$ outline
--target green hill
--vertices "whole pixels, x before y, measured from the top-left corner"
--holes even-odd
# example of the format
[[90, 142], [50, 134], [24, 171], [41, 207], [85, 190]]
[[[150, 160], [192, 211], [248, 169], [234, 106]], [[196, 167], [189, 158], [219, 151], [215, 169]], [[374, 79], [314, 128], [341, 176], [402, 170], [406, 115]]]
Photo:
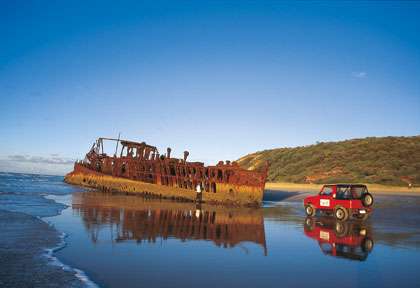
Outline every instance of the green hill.
[[270, 163], [268, 182], [321, 183], [345, 182], [352, 183], [358, 182], [391, 185], [406, 185], [411, 182], [416, 186], [420, 184], [420, 136], [412, 137], [372, 137], [361, 139], [355, 139], [337, 142], [323, 142], [308, 146], [292, 148], [282, 148], [267, 150], [250, 154], [239, 159], [238, 163], [243, 167], [249, 169], [257, 169], [263, 166], [267, 159]]

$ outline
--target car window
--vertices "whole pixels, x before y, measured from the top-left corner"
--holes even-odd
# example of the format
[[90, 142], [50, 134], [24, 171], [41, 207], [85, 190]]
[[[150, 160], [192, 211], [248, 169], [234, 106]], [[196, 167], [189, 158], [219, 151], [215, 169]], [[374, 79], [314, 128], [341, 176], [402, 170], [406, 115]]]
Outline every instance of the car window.
[[324, 186], [324, 187], [321, 193], [319, 194], [323, 195], [328, 196], [332, 194], [333, 190], [331, 186]]
[[345, 186], [341, 187], [337, 187], [337, 199], [347, 200], [348, 199], [360, 199], [362, 195], [366, 192], [366, 187], [360, 186]]
[[365, 192], [366, 194], [366, 187], [360, 186], [358, 187], [353, 187], [351, 188], [352, 196], [355, 199], [360, 199]]
[[336, 195], [337, 199], [345, 200], [346, 199], [350, 199], [352, 198], [351, 194], [350, 187], [346, 186], [347, 187], [337, 187], [337, 193]]

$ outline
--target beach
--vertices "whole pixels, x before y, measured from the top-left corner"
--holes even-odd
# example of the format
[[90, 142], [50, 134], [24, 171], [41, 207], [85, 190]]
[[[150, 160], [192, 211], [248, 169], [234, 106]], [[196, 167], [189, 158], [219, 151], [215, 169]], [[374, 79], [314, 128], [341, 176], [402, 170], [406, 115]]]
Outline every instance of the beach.
[[[349, 272], [370, 271], [353, 285], [360, 287], [370, 287], [377, 285], [394, 288], [397, 284], [406, 287], [416, 287], [418, 278], [415, 264], [420, 256], [418, 249], [420, 242], [420, 197], [407, 195], [402, 196], [378, 194], [375, 198], [375, 210], [370, 219], [364, 222], [350, 220], [343, 224], [344, 230], [337, 235], [335, 218], [315, 217], [309, 223], [302, 208], [302, 199], [313, 192], [305, 189], [287, 190], [265, 190], [263, 208], [220, 207], [211, 205], [169, 201], [86, 190], [63, 183], [63, 177], [0, 173], [0, 263], [3, 268], [0, 274], [0, 285], [6, 287], [136, 287], [145, 282], [148, 287], [229, 287], [277, 287], [280, 282], [287, 286], [301, 287], [310, 285], [312, 279], [319, 274], [319, 267], [333, 271], [327, 281], [319, 282], [326, 287], [336, 287]], [[363, 245], [369, 240], [374, 246], [367, 249]], [[400, 265], [401, 269], [394, 266], [397, 261]], [[319, 236], [328, 237], [329, 242]], [[336, 247], [333, 253], [330, 247]], [[313, 263], [321, 264], [314, 267]]]
[[74, 1], [2, 1], [0, 12], [0, 108], [0, 288], [280, 288], [373, 288], [420, 288], [420, 1], [232, 1]]
[[[297, 183], [275, 182], [267, 182], [265, 186], [265, 190], [282, 191], [287, 191], [298, 192], [296, 191], [305, 192], [319, 192], [323, 185], [324, 184], [303, 184]], [[369, 191], [376, 194], [387, 195], [401, 195], [420, 196], [420, 187], [415, 187], [411, 188], [399, 186], [391, 186], [375, 184], [366, 184]]]
[[49, 258], [51, 249], [58, 246], [62, 240], [59, 233], [52, 227], [43, 221], [35, 217], [23, 213], [0, 210], [0, 267], [0, 287], [83, 287], [82, 283], [76, 278], [74, 273], [70, 270], [65, 270], [59, 265], [52, 265], [53, 259]]
[[46, 195], [67, 195], [77, 190], [73, 187], [62, 183], [62, 177], [30, 174], [6, 173], [0, 173], [0, 267], [0, 287], [86, 287], [83, 274], [59, 261], [53, 254], [65, 246], [64, 238], [65, 234], [57, 230], [45, 221], [45, 217], [58, 216], [67, 206], [45, 198]]

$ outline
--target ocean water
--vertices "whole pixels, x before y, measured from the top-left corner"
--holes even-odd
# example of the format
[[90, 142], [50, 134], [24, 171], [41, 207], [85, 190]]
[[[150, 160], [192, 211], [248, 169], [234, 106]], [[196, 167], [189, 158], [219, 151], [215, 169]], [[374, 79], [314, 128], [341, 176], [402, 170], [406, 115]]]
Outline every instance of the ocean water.
[[[320, 286], [327, 287], [417, 287], [420, 279], [417, 266], [420, 255], [420, 197], [406, 196], [375, 196], [375, 212], [368, 221], [337, 222], [329, 217], [305, 218], [302, 207], [300, 193], [267, 192], [264, 205], [261, 209], [229, 208], [201, 204], [151, 200], [139, 197], [115, 195], [92, 191], [85, 191], [62, 183], [62, 178], [50, 178], [44, 192], [40, 179], [33, 182], [20, 179], [16, 181], [23, 189], [0, 183], [0, 187], [9, 187], [9, 192], [0, 196], [0, 210], [3, 196], [12, 192], [23, 197], [12, 205], [8, 199], [5, 206], [18, 211], [30, 211], [29, 215], [46, 215], [58, 208], [58, 214], [43, 216], [42, 220], [58, 231], [59, 235], [65, 235], [65, 246], [51, 254], [76, 278], [75, 282], [65, 283], [64, 287], [79, 283], [83, 286], [118, 287], [296, 287]], [[19, 203], [26, 203], [25, 208], [17, 208]], [[40, 197], [44, 199], [34, 201], [34, 197]], [[52, 264], [47, 262], [45, 267]]]
[[8, 173], [0, 172], [0, 209], [16, 212], [22, 212], [31, 215], [41, 217], [57, 215], [66, 206], [47, 199], [42, 196], [49, 195], [63, 195], [70, 194], [76, 191], [81, 191], [81, 189], [77, 187], [65, 184], [62, 176], [57, 176], [15, 173]]
[[68, 195], [82, 189], [63, 184], [63, 177], [56, 176], [10, 173], [0, 173], [0, 287], [86, 287], [91, 283], [84, 273], [66, 265], [54, 256], [55, 252], [65, 247], [65, 233], [57, 230], [42, 219], [45, 217], [57, 215], [68, 206], [46, 198], [47, 195]]

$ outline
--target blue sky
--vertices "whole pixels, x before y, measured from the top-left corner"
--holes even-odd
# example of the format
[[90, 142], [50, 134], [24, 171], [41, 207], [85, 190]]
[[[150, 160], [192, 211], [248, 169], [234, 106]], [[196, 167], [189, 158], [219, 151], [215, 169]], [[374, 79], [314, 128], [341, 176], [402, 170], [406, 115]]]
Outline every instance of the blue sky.
[[164, 152], [171, 145], [174, 155], [182, 156], [184, 149], [190, 150], [190, 159], [214, 163], [218, 160], [235, 159], [254, 151], [280, 147], [306, 145], [321, 141], [332, 141], [370, 136], [407, 135], [420, 135], [420, 2], [282, 2], [256, 1], [252, 2], [154, 1], [113, 2], [101, 1], [0, 1], [0, 170], [63, 174], [70, 169], [73, 159], [82, 158], [97, 136], [117, 136], [120, 131], [123, 138], [149, 142]]

